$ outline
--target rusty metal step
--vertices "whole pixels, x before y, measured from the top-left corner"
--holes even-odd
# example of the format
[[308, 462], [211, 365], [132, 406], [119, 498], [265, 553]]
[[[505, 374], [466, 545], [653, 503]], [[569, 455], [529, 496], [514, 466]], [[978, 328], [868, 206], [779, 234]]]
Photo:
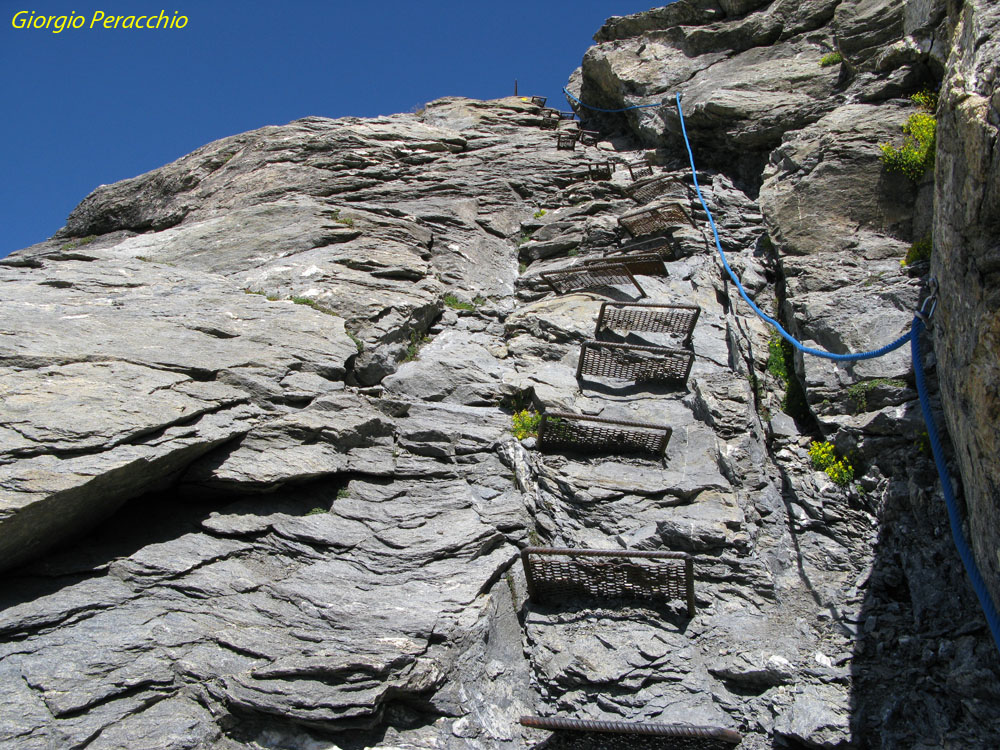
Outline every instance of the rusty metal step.
[[658, 604], [673, 601], [686, 602], [689, 617], [695, 614], [693, 559], [685, 552], [528, 547], [520, 552], [526, 578], [529, 597], [536, 602], [564, 603], [574, 598], [627, 600]]

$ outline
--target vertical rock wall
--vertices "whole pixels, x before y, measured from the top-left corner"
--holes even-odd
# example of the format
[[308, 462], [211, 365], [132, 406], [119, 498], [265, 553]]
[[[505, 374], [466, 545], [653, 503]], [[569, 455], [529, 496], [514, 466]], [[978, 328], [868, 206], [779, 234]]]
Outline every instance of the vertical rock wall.
[[934, 344], [948, 430], [954, 443], [964, 489], [973, 549], [995, 602], [1000, 600], [1000, 375], [1000, 148], [997, 141], [1000, 130], [1000, 39], [1000, 7], [985, 0], [970, 0], [952, 7], [953, 45], [940, 97], [935, 192], [933, 273], [938, 277], [941, 289], [934, 334]]

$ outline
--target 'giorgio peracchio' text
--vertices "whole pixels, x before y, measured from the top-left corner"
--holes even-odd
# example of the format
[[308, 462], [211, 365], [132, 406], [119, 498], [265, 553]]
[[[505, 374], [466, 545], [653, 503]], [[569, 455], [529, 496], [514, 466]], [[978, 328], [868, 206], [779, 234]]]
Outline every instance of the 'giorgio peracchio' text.
[[19, 11], [12, 17], [12, 27], [16, 29], [27, 29], [48, 30], [56, 34], [68, 29], [146, 29], [150, 30], [169, 29], [183, 29], [188, 23], [189, 18], [174, 11], [172, 16], [162, 9], [158, 15], [130, 15], [124, 16], [108, 15], [101, 11], [94, 11], [92, 16], [73, 13], [69, 15], [46, 15], [38, 14], [34, 11]]

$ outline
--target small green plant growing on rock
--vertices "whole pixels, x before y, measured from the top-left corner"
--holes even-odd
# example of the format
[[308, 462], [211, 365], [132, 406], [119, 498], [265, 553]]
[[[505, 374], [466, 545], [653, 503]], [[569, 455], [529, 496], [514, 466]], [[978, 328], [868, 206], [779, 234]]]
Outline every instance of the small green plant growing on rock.
[[89, 244], [98, 239], [98, 235], [90, 235], [85, 237], [65, 243], [61, 248], [62, 251], [68, 251], [74, 249], [79, 246], [84, 246]]
[[938, 102], [938, 93], [929, 89], [925, 89], [910, 96], [910, 100], [924, 111], [929, 112], [935, 112]]
[[323, 313], [330, 315], [335, 315], [335, 313], [323, 306], [318, 302], [308, 297], [300, 296], [293, 296], [289, 299], [295, 304], [304, 305]]
[[867, 398], [870, 391], [878, 387], [885, 386], [889, 387], [902, 388], [906, 388], [906, 382], [898, 379], [882, 378], [876, 378], [871, 380], [855, 383], [847, 388], [847, 395], [855, 404], [859, 411], [866, 411], [868, 406]]
[[518, 267], [519, 269], [519, 274], [524, 274], [528, 267], [528, 264], [524, 262], [520, 262]]
[[832, 52], [821, 57], [819, 64], [822, 67], [828, 67], [842, 63], [842, 55], [838, 52]]
[[903, 127], [904, 137], [903, 144], [899, 149], [888, 143], [880, 143], [881, 160], [888, 170], [901, 172], [915, 182], [920, 180], [928, 169], [933, 165], [936, 139], [936, 117], [928, 112], [919, 112], [910, 115]]
[[449, 293], [444, 296], [443, 300], [445, 305], [450, 308], [460, 310], [474, 310], [477, 306], [473, 303], [465, 302], [461, 300], [453, 293]]
[[854, 471], [852, 466], [848, 463], [846, 459], [841, 459], [825, 469], [825, 472], [832, 481], [838, 485], [843, 486], [849, 485], [854, 479]]
[[808, 451], [813, 467], [819, 470], [823, 470], [832, 481], [841, 486], [846, 486], [854, 480], [854, 470], [846, 458], [838, 458], [833, 445], [828, 442], [813, 441]]
[[364, 343], [358, 336], [354, 334], [349, 331], [345, 331], [348, 337], [352, 340], [355, 345], [359, 354], [364, 351]]
[[247, 288], [245, 288], [243, 293], [261, 296], [265, 297], [269, 301], [277, 301], [281, 298], [277, 295], [269, 294], [261, 290], [254, 290]]
[[[872, 274], [871, 274], [864, 280], [863, 285], [866, 287], [870, 287], [877, 282], [881, 281], [886, 272], [884, 271], [878, 271]], [[900, 264], [905, 264], [902, 260]]]
[[518, 243], [519, 246], [524, 244], [531, 240], [534, 231], [524, 231], [520, 236]]
[[575, 257], [579, 255], [579, 248], [571, 248], [571, 249], [567, 251], [567, 256], [570, 257]]
[[766, 365], [767, 371], [784, 385], [787, 383], [788, 377], [785, 355], [783, 347], [783, 339], [780, 334], [774, 333], [768, 343], [768, 357]]
[[515, 438], [519, 440], [529, 437], [537, 436], [542, 417], [542, 415], [530, 410], [523, 410], [512, 414], [512, 432]]
[[[785, 391], [779, 407], [782, 411], [797, 420], [808, 418], [809, 410], [802, 385], [794, 374], [794, 347], [776, 331], [768, 341], [768, 358], [766, 364], [767, 372], [779, 382]], [[751, 377], [751, 385], [756, 389], [759, 404], [763, 396], [763, 389], [759, 381]], [[762, 416], [770, 418], [769, 410], [762, 410]]]
[[333, 209], [330, 214], [335, 222], [343, 225], [349, 227], [354, 227], [354, 219], [349, 217], [340, 218], [340, 209]]
[[904, 267], [920, 261], [930, 260], [932, 252], [932, 243], [931, 236], [929, 233], [913, 243], [908, 250], [905, 258], [900, 260], [900, 265]]
[[430, 341], [430, 337], [425, 334], [421, 334], [415, 330], [410, 331], [410, 342], [407, 347], [405, 355], [402, 361], [407, 362], [414, 361], [418, 356], [420, 348], [426, 343]]
[[320, 507], [314, 507], [307, 512], [306, 515], [313, 515], [324, 514], [328, 512], [327, 509]]
[[824, 470], [837, 460], [834, 447], [831, 443], [825, 441], [823, 442], [813, 441], [808, 449], [808, 453], [814, 468]]
[[541, 218], [546, 215], [547, 211], [544, 209], [540, 209], [534, 213], [533, 217], [537, 219]]

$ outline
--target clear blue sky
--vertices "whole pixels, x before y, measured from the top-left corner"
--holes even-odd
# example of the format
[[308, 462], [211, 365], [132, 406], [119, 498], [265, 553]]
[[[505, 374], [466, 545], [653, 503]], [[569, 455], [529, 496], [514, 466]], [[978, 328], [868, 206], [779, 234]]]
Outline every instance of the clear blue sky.
[[[534, 0], [421, 2], [388, 0], [378, 3], [294, 0], [285, 3], [217, 0], [129, 0], [82, 0], [28, 3], [1, 0], [0, 60], [5, 102], [0, 127], [0, 256], [47, 238], [63, 225], [67, 215], [94, 187], [147, 172], [220, 137], [305, 116], [372, 116], [412, 110], [435, 98], [451, 94], [486, 99], [512, 94], [515, 77], [521, 94], [543, 94], [565, 109], [560, 91], [606, 17], [655, 8], [656, 0]], [[97, 10], [108, 16], [159, 13], [187, 15], [187, 28], [164, 30], [88, 28]], [[83, 29], [13, 29], [14, 14], [23, 10], [39, 15], [83, 15]]]

